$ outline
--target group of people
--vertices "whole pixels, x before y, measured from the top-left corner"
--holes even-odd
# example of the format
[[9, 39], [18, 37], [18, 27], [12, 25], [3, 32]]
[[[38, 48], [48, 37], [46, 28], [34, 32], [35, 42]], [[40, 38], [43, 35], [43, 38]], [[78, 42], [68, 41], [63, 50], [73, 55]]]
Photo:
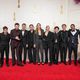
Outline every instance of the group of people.
[[[68, 55], [69, 65], [71, 65], [71, 60], [72, 52], [73, 50], [74, 56], [74, 64], [77, 65], [77, 61], [78, 45], [78, 37], [80, 34], [80, 30], [75, 28], [75, 25], [73, 24], [70, 25], [70, 29], [68, 30], [65, 29], [67, 28], [66, 24], [62, 24], [62, 30], [59, 30], [59, 27], [57, 26], [54, 27], [54, 31], [52, 33], [50, 30], [50, 26], [48, 25], [47, 24], [45, 32], [42, 28], [40, 23], [37, 23], [36, 28], [36, 30], [34, 30], [34, 25], [32, 24], [29, 25], [30, 31], [26, 30], [26, 23], [24, 23], [22, 24], [22, 28], [20, 31], [19, 27], [20, 25], [19, 23], [15, 23], [14, 26], [15, 28], [11, 30], [10, 35], [8, 32], [8, 27], [6, 26], [3, 27], [3, 31], [4, 32], [0, 33], [0, 67], [2, 67], [4, 62], [4, 53], [6, 56], [6, 66], [9, 66], [9, 50], [11, 45], [12, 62], [12, 66], [15, 66], [17, 64], [19, 66], [24, 66], [26, 63], [26, 59], [28, 54], [29, 63], [38, 64], [38, 65], [43, 64], [41, 65], [47, 64], [51, 65], [54, 64], [58, 64], [59, 60], [59, 52], [60, 54], [60, 63], [64, 63], [66, 66], [66, 57], [68, 52]], [[22, 54], [24, 55], [22, 60]]]

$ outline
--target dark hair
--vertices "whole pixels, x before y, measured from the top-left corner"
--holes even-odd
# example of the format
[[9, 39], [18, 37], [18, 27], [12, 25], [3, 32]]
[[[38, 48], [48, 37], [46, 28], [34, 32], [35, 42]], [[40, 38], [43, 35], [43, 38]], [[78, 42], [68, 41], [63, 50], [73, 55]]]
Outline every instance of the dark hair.
[[66, 24], [62, 24], [62, 28], [64, 26], [68, 26]]
[[33, 24], [30, 24], [29, 27], [31, 26], [35, 27], [34, 26]]
[[73, 26], [75, 27], [75, 24], [71, 24], [70, 27]]
[[56, 27], [59, 31], [59, 27], [57, 26], [55, 26], [54, 29], [56, 29]]
[[3, 28], [4, 31], [4, 29], [8, 29], [7, 25], [6, 27], [5, 25]]
[[19, 26], [19, 23], [16, 23], [14, 24]]
[[22, 26], [25, 25], [26, 27], [26, 23], [23, 23]]

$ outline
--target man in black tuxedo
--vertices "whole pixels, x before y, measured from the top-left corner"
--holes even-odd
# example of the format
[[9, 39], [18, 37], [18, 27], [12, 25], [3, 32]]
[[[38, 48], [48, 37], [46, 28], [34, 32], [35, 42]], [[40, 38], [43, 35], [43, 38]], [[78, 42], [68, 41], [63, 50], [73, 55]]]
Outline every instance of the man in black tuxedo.
[[60, 39], [59, 27], [57, 26], [55, 26], [54, 29], [53, 42], [53, 60], [54, 64], [58, 64], [59, 53], [59, 49]]
[[23, 63], [26, 64], [26, 60], [28, 47], [28, 31], [26, 29], [26, 24], [24, 22], [22, 25], [21, 35], [20, 33], [21, 40], [20, 49], [20, 57], [22, 62], [22, 52], [24, 49], [24, 56]]
[[67, 53], [68, 41], [68, 31], [66, 29], [67, 25], [66, 27], [66, 24], [62, 24], [62, 29], [64, 29], [60, 31], [60, 56], [61, 62], [63, 62], [66, 66], [66, 57]]
[[20, 58], [20, 50], [19, 52], [20, 48], [20, 43], [21, 41], [20, 36], [20, 32], [21, 32], [19, 28], [19, 23], [15, 23], [14, 27], [15, 25], [15, 29], [11, 30], [10, 37], [11, 35], [11, 46], [12, 58], [12, 65], [14, 66], [16, 64], [16, 60], [15, 57], [16, 59], [15, 55], [16, 53], [17, 59], [17, 65], [19, 66], [23, 66], [23, 65]]
[[8, 29], [5, 25], [3, 28], [3, 31], [0, 35], [0, 46], [1, 56], [1, 60], [0, 64], [1, 62], [0, 67], [4, 66], [3, 65], [4, 61], [4, 51], [6, 55], [6, 66], [9, 66], [9, 47], [10, 35], [8, 32]]
[[69, 31], [69, 64], [71, 64], [71, 60], [72, 50], [74, 53], [74, 64], [77, 65], [77, 58], [78, 46], [78, 35], [80, 35], [80, 31], [77, 29], [76, 29], [74, 24], [71, 24], [70, 28], [71, 26], [71, 29]]
[[35, 36], [34, 25], [32, 24], [29, 25], [30, 30], [28, 32], [28, 55], [30, 63], [34, 62], [32, 63], [35, 64], [36, 64], [36, 49], [35, 40]]
[[50, 28], [48, 24], [46, 27], [46, 31], [44, 33], [43, 39], [44, 45], [45, 57], [45, 63], [48, 63], [48, 51], [49, 49], [50, 60], [50, 64], [48, 65], [52, 65], [52, 49], [53, 43], [52, 45], [53, 38], [53, 34], [50, 30]]

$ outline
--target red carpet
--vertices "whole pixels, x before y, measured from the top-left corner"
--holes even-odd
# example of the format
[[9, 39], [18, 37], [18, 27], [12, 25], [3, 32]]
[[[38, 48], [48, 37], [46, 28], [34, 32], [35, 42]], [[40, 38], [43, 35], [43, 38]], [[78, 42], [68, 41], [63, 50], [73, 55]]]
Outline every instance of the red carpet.
[[[27, 63], [24, 67], [14, 66], [14, 67], [11, 65], [9, 66], [11, 67], [6, 67], [5, 63], [4, 65], [1, 69], [0, 67], [0, 80], [80, 80], [80, 64], [79, 64], [76, 66], [74, 66], [73, 62], [72, 65], [66, 65], [66, 66], [63, 64], [48, 66], [47, 64], [43, 65], [45, 66], [41, 65], [40, 66], [36, 64], [37, 65], [29, 64]], [[11, 64], [11, 62], [9, 63]]]

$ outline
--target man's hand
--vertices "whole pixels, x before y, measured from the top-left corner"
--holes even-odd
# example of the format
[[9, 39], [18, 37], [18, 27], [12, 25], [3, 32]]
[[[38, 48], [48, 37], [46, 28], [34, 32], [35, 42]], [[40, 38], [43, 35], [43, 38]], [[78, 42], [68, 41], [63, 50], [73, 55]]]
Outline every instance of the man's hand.
[[26, 47], [28, 47], [28, 44], [26, 44]]
[[17, 35], [15, 38], [16, 40], [20, 40], [20, 39]]
[[34, 43], [33, 47], [35, 48], [36, 46]]

